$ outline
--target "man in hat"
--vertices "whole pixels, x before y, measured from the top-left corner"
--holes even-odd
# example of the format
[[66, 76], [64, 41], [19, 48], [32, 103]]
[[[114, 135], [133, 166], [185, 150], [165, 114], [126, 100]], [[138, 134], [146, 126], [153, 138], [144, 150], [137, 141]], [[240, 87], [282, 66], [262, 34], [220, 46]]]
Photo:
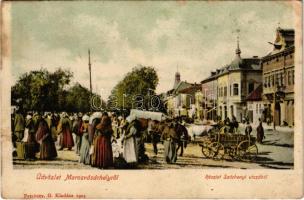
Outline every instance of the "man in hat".
[[19, 142], [23, 139], [24, 135], [25, 125], [25, 120], [20, 109], [18, 109], [15, 115], [14, 124], [14, 133], [17, 139], [17, 142]]

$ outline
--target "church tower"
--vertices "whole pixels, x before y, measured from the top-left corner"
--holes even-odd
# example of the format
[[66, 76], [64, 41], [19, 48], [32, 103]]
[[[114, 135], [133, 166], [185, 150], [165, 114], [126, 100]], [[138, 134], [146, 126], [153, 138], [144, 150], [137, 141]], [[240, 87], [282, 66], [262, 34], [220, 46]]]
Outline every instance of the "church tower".
[[176, 87], [180, 82], [181, 78], [180, 80], [180, 73], [178, 72], [178, 68], [177, 71], [175, 74], [175, 80], [173, 88], [177, 88]]
[[239, 45], [239, 37], [237, 37], [237, 47], [235, 51], [236, 55], [236, 58], [241, 59], [241, 51]]

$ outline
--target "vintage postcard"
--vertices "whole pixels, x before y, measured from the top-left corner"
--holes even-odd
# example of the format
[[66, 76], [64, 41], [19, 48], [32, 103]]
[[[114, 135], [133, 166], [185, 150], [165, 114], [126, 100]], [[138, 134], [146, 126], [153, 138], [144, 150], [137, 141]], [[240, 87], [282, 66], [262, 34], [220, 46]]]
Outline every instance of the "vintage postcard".
[[162, 198], [303, 198], [303, 121], [302, 2], [297, 1], [5, 1], [1, 5], [2, 12], [1, 52], [1, 196], [5, 199], [41, 199]]

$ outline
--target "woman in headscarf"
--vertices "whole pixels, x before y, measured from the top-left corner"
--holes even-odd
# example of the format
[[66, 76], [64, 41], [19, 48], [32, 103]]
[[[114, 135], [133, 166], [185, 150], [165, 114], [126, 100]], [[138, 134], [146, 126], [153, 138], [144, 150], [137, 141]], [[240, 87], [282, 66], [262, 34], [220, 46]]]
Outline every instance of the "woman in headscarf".
[[89, 124], [89, 117], [88, 115], [84, 115], [82, 118], [83, 122], [80, 129], [83, 134], [82, 137], [82, 141], [80, 151], [80, 157], [79, 162], [81, 163], [88, 164], [86, 165], [90, 164], [90, 155], [89, 153], [90, 149], [89, 136], [88, 132]]
[[38, 129], [36, 133], [36, 139], [40, 145], [40, 159], [43, 160], [48, 160], [53, 159], [57, 157], [57, 154], [54, 142], [47, 123], [44, 118], [39, 121]]
[[136, 137], [139, 127], [139, 122], [135, 119], [129, 124], [125, 132], [125, 134], [123, 140], [123, 156], [126, 162], [130, 165], [135, 165], [138, 161], [138, 151], [136, 141]]
[[164, 142], [164, 154], [165, 160], [168, 164], [175, 163], [177, 159], [176, 145], [177, 137], [174, 124], [172, 122], [168, 122], [170, 123], [164, 127], [162, 134], [162, 138]]
[[101, 119], [101, 121], [96, 127], [94, 142], [93, 141], [94, 146], [94, 150], [92, 158], [92, 166], [105, 169], [113, 166], [113, 155], [111, 143], [111, 138], [113, 134], [113, 131], [111, 125], [111, 120], [107, 113], [104, 113]]
[[25, 126], [28, 130], [27, 145], [27, 150], [28, 154], [27, 155], [29, 159], [36, 159], [35, 155], [38, 151], [39, 153], [39, 145], [37, 141], [36, 142], [35, 133], [35, 129], [34, 122], [31, 115], [27, 115], [26, 120], [26, 126]]
[[89, 120], [88, 135], [89, 133], [89, 143], [92, 144], [93, 144], [93, 143], [95, 132], [96, 127], [100, 122], [102, 115], [102, 113], [100, 112], [96, 112], [92, 114]]
[[71, 150], [74, 145], [74, 142], [73, 137], [71, 131], [71, 121], [69, 119], [67, 114], [65, 113], [63, 113], [59, 124], [58, 131], [60, 135], [60, 139], [59, 143], [60, 145], [60, 149], [58, 150], [63, 150], [64, 148], [68, 148], [68, 150]]

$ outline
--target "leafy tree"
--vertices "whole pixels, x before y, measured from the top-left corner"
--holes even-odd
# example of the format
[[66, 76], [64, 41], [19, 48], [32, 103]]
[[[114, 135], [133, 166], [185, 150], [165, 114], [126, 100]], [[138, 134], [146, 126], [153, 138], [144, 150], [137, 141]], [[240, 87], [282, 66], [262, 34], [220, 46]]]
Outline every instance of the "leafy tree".
[[65, 110], [71, 112], [89, 112], [91, 109], [92, 107], [92, 110], [96, 110], [101, 109], [103, 105], [101, 101], [101, 99], [99, 95], [93, 94], [94, 96], [96, 106], [92, 106], [90, 91], [86, 88], [82, 86], [78, 83], [77, 83], [69, 89], [66, 96], [66, 103]]
[[131, 72], [127, 73], [125, 77], [114, 87], [108, 100], [108, 108], [113, 110], [118, 109], [132, 109], [130, 108], [146, 109], [146, 110], [150, 109], [150, 100], [153, 95], [155, 95], [155, 90], [159, 80], [156, 70], [152, 67], [149, 67], [140, 65], [133, 68]]
[[59, 69], [53, 73], [49, 73], [46, 69], [42, 69], [38, 71], [33, 71], [23, 74], [12, 88], [11, 93], [11, 101], [12, 105], [18, 105], [21, 109], [26, 110], [49, 111], [53, 111], [62, 109], [63, 105], [59, 104], [65, 101], [58, 101], [64, 92], [64, 87], [68, 85], [73, 75], [70, 71], [66, 70]]

